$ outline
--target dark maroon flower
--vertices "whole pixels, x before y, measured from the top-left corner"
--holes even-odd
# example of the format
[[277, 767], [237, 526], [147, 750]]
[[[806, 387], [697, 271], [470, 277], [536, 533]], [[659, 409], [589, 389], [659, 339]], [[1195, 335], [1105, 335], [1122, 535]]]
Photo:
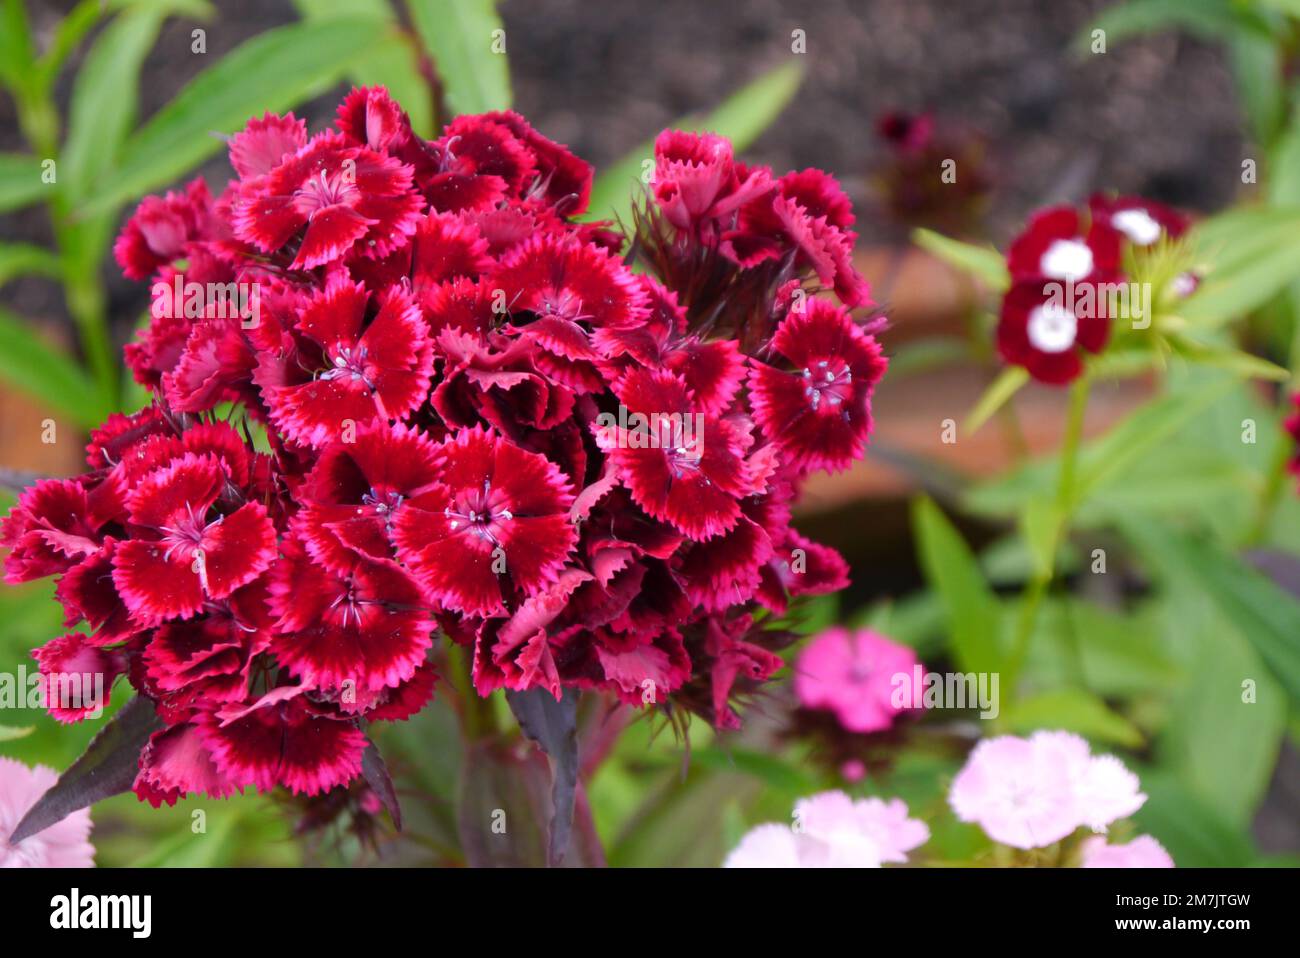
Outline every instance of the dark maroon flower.
[[1035, 380], [1054, 385], [1066, 384], [1076, 378], [1082, 370], [1083, 351], [1098, 353], [1104, 348], [1110, 333], [1109, 303], [1102, 287], [1093, 281], [1070, 283], [1071, 296], [1062, 295], [1062, 284], [1031, 280], [1013, 286], [1004, 297], [996, 336], [999, 353], [1006, 362], [1024, 367]]
[[1182, 236], [1189, 228], [1190, 222], [1188, 218], [1174, 209], [1153, 201], [1134, 196], [1121, 196], [1111, 197], [1104, 194], [1094, 194], [1089, 200], [1089, 210], [1094, 223], [1100, 223], [1121, 234], [1136, 247], [1152, 246], [1164, 236], [1176, 239]]
[[1032, 217], [1024, 230], [1009, 246], [1007, 256], [1007, 264], [1013, 280], [1036, 278], [1077, 282], [1099, 273], [1112, 273], [1119, 268], [1121, 234], [1105, 222], [1095, 217], [1086, 231], [1078, 211], [1069, 206], [1057, 206], [1042, 209]]

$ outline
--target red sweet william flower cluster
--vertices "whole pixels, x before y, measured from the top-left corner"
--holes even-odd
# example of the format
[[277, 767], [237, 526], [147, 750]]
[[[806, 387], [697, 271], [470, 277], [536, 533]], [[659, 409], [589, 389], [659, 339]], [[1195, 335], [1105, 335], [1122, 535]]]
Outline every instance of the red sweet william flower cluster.
[[202, 185], [142, 203], [115, 247], [129, 277], [155, 276], [153, 321], [126, 350], [130, 368], [155, 401], [137, 414], [114, 416], [91, 437], [86, 475], [31, 486], [3, 525], [10, 582], [57, 574], [68, 626], [87, 625], [38, 651], [42, 667], [124, 675], [166, 722], [142, 754], [136, 792], [155, 803], [197, 791], [220, 797], [249, 785], [318, 795], [359, 775], [368, 722], [407, 719], [431, 698], [436, 677], [429, 656], [437, 632], [471, 648], [476, 691], [598, 689], [627, 703], [690, 707], [722, 727], [739, 722], [730, 703], [777, 671], [782, 633], [755, 625], [759, 607], [782, 614], [793, 596], [832, 591], [846, 584], [845, 562], [792, 529], [789, 510], [809, 469], [841, 469], [862, 455], [871, 427], [870, 396], [886, 365], [874, 337], [819, 291], [832, 289], [846, 305], [866, 304], [869, 290], [851, 265], [853, 213], [834, 179], [814, 169], [779, 177], [735, 162], [726, 139], [668, 131], [658, 140], [652, 198], [638, 212], [632, 241], [605, 225], [574, 221], [587, 207], [592, 169], [512, 112], [458, 117], [435, 142], [420, 139], [383, 88], [353, 90], [339, 109], [336, 128], [311, 137], [294, 116], [256, 118], [229, 143], [236, 179], [214, 200]]
[[1109, 340], [1112, 321], [1109, 290], [1126, 279], [1123, 269], [1124, 246], [1140, 249], [1152, 247], [1166, 237], [1176, 239], [1186, 231], [1189, 222], [1180, 214], [1158, 203], [1134, 197], [1113, 198], [1098, 194], [1090, 199], [1085, 213], [1071, 206], [1055, 206], [1038, 211], [1007, 250], [1007, 265], [1012, 284], [1003, 300], [996, 338], [999, 351], [1005, 362], [1024, 367], [1035, 380], [1051, 384], [1065, 384], [1077, 378], [1083, 369], [1083, 351], [1100, 354]]

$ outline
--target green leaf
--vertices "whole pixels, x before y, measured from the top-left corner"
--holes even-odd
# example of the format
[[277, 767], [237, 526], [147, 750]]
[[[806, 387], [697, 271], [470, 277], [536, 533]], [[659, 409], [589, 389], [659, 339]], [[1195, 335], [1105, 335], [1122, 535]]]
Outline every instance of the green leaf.
[[934, 502], [923, 496], [913, 501], [912, 520], [921, 565], [927, 581], [938, 593], [945, 610], [953, 650], [962, 671], [992, 672], [997, 670], [1001, 657], [998, 646], [999, 618], [1000, 612], [996, 598], [987, 585], [975, 557], [961, 536]]
[[102, 0], [81, 0], [59, 23], [55, 30], [54, 35], [46, 51], [37, 62], [33, 82], [35, 90], [48, 91], [63, 63], [90, 29], [98, 22], [104, 7]]
[[1105, 31], [1108, 45], [1125, 38], [1178, 27], [1206, 41], [1221, 40], [1224, 35], [1244, 30], [1254, 32], [1264, 37], [1269, 37], [1267, 22], [1253, 13], [1218, 0], [1131, 0], [1129, 2], [1108, 7], [1077, 38], [1077, 46], [1086, 53], [1090, 50], [1092, 32], [1099, 29]]
[[0, 0], [0, 80], [12, 91], [26, 91], [34, 75], [35, 54], [32, 35], [23, 0]]
[[[415, 28], [431, 57], [444, 88], [449, 107], [457, 114], [469, 114], [508, 109], [513, 102], [502, 22], [496, 10], [495, 0], [408, 0], [408, 5]], [[495, 52], [494, 47], [500, 42], [502, 52]]]
[[118, 151], [134, 124], [141, 66], [153, 45], [166, 14], [158, 10], [142, 9], [121, 14], [99, 35], [77, 74], [71, 98], [69, 129], [60, 160], [60, 184], [74, 204], [87, 194], [93, 178], [112, 166]]
[[199, 74], [129, 139], [122, 150], [119, 167], [106, 181], [98, 183], [97, 196], [80, 211], [84, 215], [110, 208], [180, 176], [221, 147], [218, 135], [240, 128], [252, 115], [285, 110], [329, 88], [383, 36], [383, 26], [372, 20], [352, 19], [287, 25], [257, 35]]
[[1300, 702], [1300, 604], [1291, 595], [1215, 543], [1157, 522], [1132, 517], [1122, 524], [1126, 535], [1139, 548], [1146, 560], [1161, 577], [1183, 583], [1194, 592], [1208, 597], [1225, 617], [1251, 642], [1262, 659], [1294, 700]]
[[1218, 813], [1169, 773], [1141, 770], [1139, 776], [1148, 800], [1132, 817], [1142, 832], [1151, 834], [1168, 850], [1176, 865], [1185, 868], [1212, 867], [1248, 867], [1255, 859], [1255, 849], [1246, 829], [1235, 828]]
[[1076, 488], [1076, 503], [1081, 503], [1097, 488], [1121, 475], [1152, 449], [1169, 438], [1201, 412], [1225, 395], [1236, 384], [1230, 378], [1206, 387], [1189, 396], [1183, 393], [1167, 396], [1147, 404], [1086, 449], [1081, 458]]
[[1023, 734], [1042, 729], [1057, 729], [1074, 732], [1096, 741], [1138, 749], [1143, 743], [1143, 735], [1130, 721], [1112, 710], [1093, 694], [1082, 689], [1065, 688], [1028, 696], [1014, 703], [1001, 717], [1007, 728], [1014, 732]]
[[70, 415], [80, 426], [91, 427], [98, 426], [105, 413], [104, 404], [93, 384], [80, 367], [67, 356], [45, 342], [17, 316], [0, 307], [0, 378], [54, 408]]
[[908, 375], [964, 361], [970, 357], [970, 349], [966, 340], [956, 336], [932, 336], [902, 344], [889, 355], [889, 374], [892, 381]]
[[391, 7], [385, 0], [293, 0], [305, 20], [318, 21], [345, 18], [361, 18], [372, 19], [388, 28], [387, 40], [357, 60], [347, 74], [356, 85], [366, 86], [383, 85], [410, 116], [412, 127], [418, 135], [426, 138], [433, 135], [435, 118], [430, 85], [419, 72], [419, 48], [405, 31], [401, 30]]
[[1225, 346], [1207, 345], [1179, 335], [1170, 340], [1175, 352], [1191, 361], [1208, 367], [1224, 369], [1244, 378], [1280, 382], [1286, 382], [1290, 377], [1290, 372], [1286, 369], [1260, 357]]
[[[1222, 223], [1198, 231], [1193, 237], [1196, 252], [1210, 256], [1208, 275], [1194, 293], [1179, 308], [1179, 314], [1189, 322], [1213, 327], [1246, 315], [1278, 294], [1300, 275], [1300, 218], [1291, 207], [1284, 210], [1246, 211]], [[1253, 223], [1258, 229], [1234, 242], [1236, 231], [1248, 229]]]
[[[729, 138], [737, 152], [743, 151], [772, 123], [794, 96], [802, 79], [802, 68], [798, 62], [792, 61], [769, 72], [733, 94], [713, 112], [702, 116], [691, 115], [680, 118], [672, 124], [673, 128], [691, 131], [711, 131]], [[653, 162], [654, 141], [649, 139], [597, 177], [593, 185], [587, 218], [627, 221], [634, 202], [634, 191], [642, 186], [645, 164]]]
[[1009, 366], [1003, 370], [993, 382], [986, 388], [970, 414], [964, 426], [964, 430], [967, 435], [974, 434], [1022, 388], [1029, 383], [1029, 372], [1022, 366]]
[[21, 275], [39, 275], [57, 277], [60, 271], [59, 259], [53, 252], [30, 244], [0, 244], [0, 286]]
[[[1180, 583], [1168, 591], [1165, 606], [1165, 642], [1179, 656], [1188, 679], [1170, 704], [1156, 749], [1163, 767], [1169, 768], [1234, 825], [1248, 826], [1268, 788], [1278, 757], [1287, 714], [1286, 696], [1264, 667], [1250, 643], [1193, 583]], [[1253, 699], [1244, 695], [1243, 682], [1253, 682]]]
[[4, 153], [0, 155], [0, 213], [24, 207], [51, 195], [53, 186], [42, 181], [42, 162], [39, 158], [28, 155]]
[[1003, 256], [996, 250], [952, 239], [927, 229], [915, 229], [912, 234], [912, 240], [919, 247], [927, 251], [959, 270], [975, 277], [996, 294], [1003, 292], [1010, 286], [1010, 277]]
[[0, 725], [0, 742], [11, 741], [22, 738], [30, 734], [34, 730], [34, 726], [19, 727]]

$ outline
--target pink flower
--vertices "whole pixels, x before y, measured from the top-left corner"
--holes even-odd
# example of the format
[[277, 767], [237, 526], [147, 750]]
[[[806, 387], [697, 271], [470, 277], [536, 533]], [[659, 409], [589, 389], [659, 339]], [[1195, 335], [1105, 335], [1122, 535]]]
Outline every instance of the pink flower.
[[867, 629], [852, 633], [836, 626], [819, 634], [803, 650], [795, 670], [795, 691], [800, 702], [805, 708], [826, 709], [834, 712], [844, 728], [854, 732], [872, 732], [888, 728], [902, 709], [893, 705], [894, 677], [902, 673], [909, 683], [918, 660], [913, 650]]
[[58, 776], [52, 769], [41, 765], [31, 768], [13, 759], [0, 757], [0, 868], [46, 867], [67, 868], [93, 867], [95, 850], [88, 840], [92, 825], [88, 808], [72, 813], [54, 825], [11, 846], [9, 837], [27, 812], [55, 782]]
[[1132, 815], [1146, 800], [1136, 777], [1112, 756], [1091, 756], [1086, 740], [1064, 731], [1039, 731], [1027, 740], [1010, 735], [987, 739], [978, 744], [953, 782], [948, 800], [960, 820], [979, 824], [994, 841], [1022, 849], [1048, 846], [1064, 838], [1083, 825], [1101, 831], [1113, 821]]
[[751, 830], [727, 858], [724, 868], [763, 867], [807, 868], [878, 867], [886, 863], [906, 863], [908, 852], [929, 841], [929, 828], [922, 822], [909, 818], [906, 804], [898, 799], [887, 801], [877, 798], [855, 800], [842, 791], [828, 791], [800, 800], [795, 806], [793, 827], [765, 823]]
[[1082, 868], [1174, 868], [1174, 863], [1168, 852], [1152, 836], [1142, 835], [1123, 845], [1110, 845], [1103, 836], [1090, 837], [1082, 844]]

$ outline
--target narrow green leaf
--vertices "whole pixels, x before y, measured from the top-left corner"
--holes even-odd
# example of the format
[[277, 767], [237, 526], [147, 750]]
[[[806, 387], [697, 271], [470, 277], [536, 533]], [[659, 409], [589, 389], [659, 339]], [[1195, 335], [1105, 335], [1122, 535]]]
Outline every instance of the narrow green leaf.
[[34, 75], [35, 54], [30, 27], [23, 0], [0, 0], [0, 81], [13, 92], [26, 91]]
[[1125, 534], [1139, 548], [1146, 560], [1160, 576], [1184, 583], [1193, 591], [1207, 596], [1252, 645], [1269, 668], [1295, 701], [1300, 701], [1300, 604], [1291, 595], [1214, 543], [1159, 522], [1133, 518], [1123, 523]]
[[994, 415], [1022, 388], [1029, 383], [1029, 373], [1024, 367], [1008, 365], [986, 389], [970, 414], [964, 426], [964, 432], [968, 435], [974, 434]]
[[997, 672], [1001, 656], [998, 648], [999, 610], [996, 598], [987, 585], [975, 557], [961, 536], [934, 502], [926, 496], [913, 501], [912, 522], [921, 565], [927, 581], [938, 593], [944, 608], [954, 653], [962, 670], [978, 672]]
[[1293, 220], [1290, 229], [1283, 227], [1270, 243], [1262, 241], [1259, 237], [1230, 251], [1225, 258], [1211, 264], [1211, 270], [1202, 284], [1180, 307], [1179, 314], [1189, 322], [1214, 327], [1246, 315], [1275, 296], [1300, 276], [1300, 233], [1295, 230]]
[[60, 268], [59, 258], [53, 252], [30, 244], [0, 244], [0, 286], [21, 275], [59, 276]]
[[[702, 116], [691, 115], [680, 118], [672, 124], [673, 128], [695, 131], [711, 131], [729, 138], [737, 152], [744, 150], [769, 126], [792, 99], [802, 79], [802, 68], [795, 60], [773, 70], [734, 93], [715, 110]], [[628, 221], [636, 192], [642, 185], [646, 164], [653, 162], [654, 142], [650, 140], [642, 144], [599, 175], [594, 182], [587, 217], [593, 219], [614, 219], [624, 222]]]
[[83, 215], [99, 212], [173, 180], [222, 147], [218, 136], [241, 127], [250, 117], [268, 111], [282, 111], [329, 88], [384, 35], [382, 26], [373, 20], [353, 19], [297, 24], [276, 28], [253, 37], [197, 76], [125, 143], [118, 169], [98, 185], [97, 195], [81, 211]]
[[0, 155], [0, 213], [24, 207], [52, 195], [53, 185], [42, 181], [42, 159], [28, 155], [4, 153]]
[[104, 0], [81, 0], [59, 23], [48, 47], [37, 63], [33, 83], [36, 90], [48, 91], [65, 60], [104, 13]]
[[103, 402], [91, 381], [73, 360], [45, 342], [17, 316], [0, 307], [0, 378], [54, 408], [71, 415], [80, 426], [91, 427], [99, 424], [105, 411]]
[[511, 106], [512, 98], [504, 31], [494, 0], [408, 0], [412, 21], [442, 80], [449, 107], [457, 114], [476, 113], [507, 109]]
[[952, 239], [927, 229], [915, 229], [912, 234], [912, 240], [918, 246], [959, 270], [975, 277], [995, 293], [1004, 292], [1010, 285], [1010, 277], [1003, 256], [995, 250]]
[[1091, 51], [1092, 35], [1097, 30], [1104, 31], [1108, 45], [1125, 38], [1175, 28], [1182, 29], [1204, 40], [1216, 41], [1235, 31], [1251, 31], [1265, 37], [1269, 36], [1267, 22], [1252, 12], [1220, 0], [1130, 0], [1130, 2], [1110, 6], [1077, 36], [1076, 46], [1084, 52]]
[[1229, 347], [1206, 345], [1184, 337], [1174, 337], [1170, 341], [1176, 352], [1191, 361], [1205, 366], [1224, 369], [1244, 378], [1259, 379], [1275, 382], [1286, 382], [1290, 377], [1290, 371], [1267, 360]]
[[134, 124], [141, 66], [153, 45], [165, 16], [161, 11], [145, 9], [121, 14], [98, 37], [77, 74], [71, 98], [69, 129], [60, 160], [60, 184], [73, 204], [84, 198], [94, 177], [111, 167], [122, 144]]
[[1001, 717], [1009, 731], [1023, 734], [1042, 729], [1070, 731], [1101, 742], [1136, 749], [1143, 744], [1143, 735], [1130, 721], [1112, 710], [1096, 696], [1082, 689], [1066, 688], [1041, 693], [1026, 697], [1015, 703]]

